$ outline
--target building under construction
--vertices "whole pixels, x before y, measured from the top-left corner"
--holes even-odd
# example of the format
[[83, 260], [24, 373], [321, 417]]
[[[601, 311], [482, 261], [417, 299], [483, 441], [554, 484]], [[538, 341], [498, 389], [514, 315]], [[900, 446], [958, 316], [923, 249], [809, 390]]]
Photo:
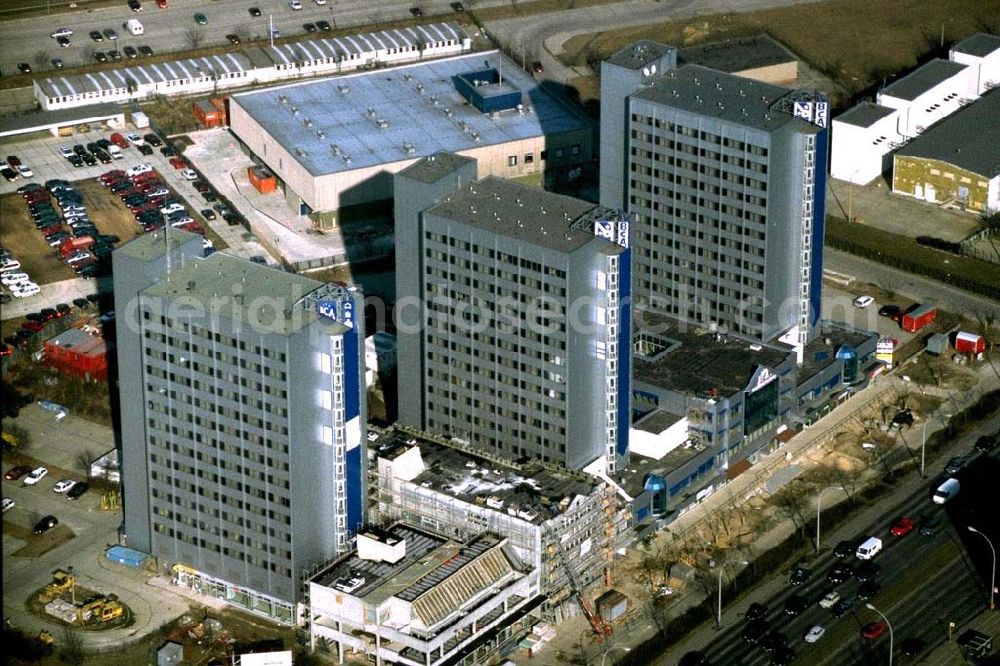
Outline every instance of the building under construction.
[[608, 587], [614, 551], [624, 548], [630, 540], [630, 511], [612, 485], [592, 475], [534, 461], [509, 461], [470, 447], [461, 441], [441, 439], [425, 433], [397, 426], [370, 443], [370, 509], [372, 518], [386, 525], [399, 519], [461, 542], [485, 532], [503, 537], [523, 563], [539, 572], [539, 591], [546, 598], [541, 615], [554, 620], [585, 613], [599, 635], [607, 632], [607, 627], [590, 612], [590, 602]]

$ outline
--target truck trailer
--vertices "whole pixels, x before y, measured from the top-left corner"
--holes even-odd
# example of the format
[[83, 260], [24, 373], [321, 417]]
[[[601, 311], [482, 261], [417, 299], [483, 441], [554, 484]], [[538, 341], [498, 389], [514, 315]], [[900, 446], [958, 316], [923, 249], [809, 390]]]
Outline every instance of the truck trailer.
[[935, 320], [937, 313], [936, 306], [926, 304], [920, 305], [908, 312], [903, 314], [900, 323], [902, 329], [907, 332], [914, 333], [922, 329]]
[[975, 334], [962, 331], [959, 331], [956, 335], [954, 343], [954, 347], [957, 352], [964, 353], [978, 354], [985, 351], [985, 339], [980, 335]]

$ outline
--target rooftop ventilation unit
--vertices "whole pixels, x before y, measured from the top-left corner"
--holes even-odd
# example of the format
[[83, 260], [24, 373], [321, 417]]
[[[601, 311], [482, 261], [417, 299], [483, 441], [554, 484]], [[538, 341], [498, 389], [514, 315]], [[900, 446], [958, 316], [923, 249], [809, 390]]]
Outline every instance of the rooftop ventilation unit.
[[490, 117], [495, 120], [496, 119], [498, 119], [500, 115], [499, 112], [495, 111], [494, 111], [492, 113], [491, 111]]
[[386, 119], [382, 118], [376, 119], [376, 123], [379, 129], [386, 129], [389, 127], [389, 123]]
[[278, 95], [277, 98], [280, 104], [287, 104], [288, 100], [287, 96], [283, 95]]
[[333, 155], [339, 156], [342, 154], [342, 150], [339, 146], [338, 144], [332, 143], [334, 144], [330, 144], [330, 148]]
[[429, 99], [430, 103], [434, 106], [436, 106], [440, 103], [437, 97], [432, 95]]
[[466, 122], [461, 120], [456, 124], [463, 133], [467, 131], [468, 127]]
[[425, 89], [425, 86], [421, 83], [416, 84], [416, 89], [419, 93], [423, 93]]
[[307, 118], [303, 119], [302, 123], [304, 127], [311, 127], [312, 123], [311, 119]]
[[403, 142], [402, 149], [405, 154], [411, 155], [415, 153], [416, 149], [415, 145], [409, 142]]
[[299, 110], [298, 107], [293, 106], [291, 107], [290, 108], [291, 112], [293, 115], [297, 115], [299, 114]]
[[444, 114], [449, 117], [453, 116], [453, 112], [450, 107], [445, 107], [444, 110]]
[[523, 104], [518, 104], [516, 108], [517, 112], [521, 115], [524, 115], [525, 111], [525, 108]]
[[350, 90], [349, 86], [345, 85], [339, 85], [338, 88], [339, 92], [343, 94], [346, 94], [350, 92]]
[[481, 140], [481, 136], [478, 132], [474, 131], [472, 133], [471, 131], [471, 136], [474, 141], [479, 141]]
[[412, 74], [406, 73], [408, 74], [404, 74], [404, 80], [408, 82], [409, 82], [413, 80], [413, 78]]
[[317, 129], [316, 134], [319, 139], [321, 139], [325, 138], [325, 132], [322, 130], [318, 130]]
[[297, 148], [296, 147], [295, 152], [298, 156], [303, 157], [307, 155], [306, 151], [301, 148]]
[[348, 155], [343, 155], [341, 159], [344, 163], [349, 165], [352, 161], [350, 156]]

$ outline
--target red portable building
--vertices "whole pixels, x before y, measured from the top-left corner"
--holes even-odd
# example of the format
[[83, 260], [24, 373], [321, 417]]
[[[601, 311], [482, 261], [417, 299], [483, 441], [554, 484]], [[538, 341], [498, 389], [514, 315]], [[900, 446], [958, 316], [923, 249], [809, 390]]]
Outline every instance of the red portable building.
[[920, 330], [935, 320], [937, 312], [936, 307], [931, 305], [920, 305], [902, 316], [900, 323], [902, 329], [907, 332], [914, 333]]
[[257, 166], [248, 167], [248, 177], [252, 185], [262, 194], [268, 194], [277, 191], [277, 179], [270, 171], [265, 168]]
[[954, 343], [955, 350], [961, 353], [980, 353], [985, 351], [985, 339], [980, 335], [959, 331], [956, 336]]
[[90, 380], [107, 381], [107, 348], [104, 339], [96, 335], [90, 335], [79, 329], [71, 328], [44, 342], [44, 359], [47, 364], [67, 374]]
[[219, 127], [223, 125], [223, 119], [219, 109], [208, 101], [202, 100], [194, 103], [192, 107], [194, 117], [201, 126], [207, 128]]

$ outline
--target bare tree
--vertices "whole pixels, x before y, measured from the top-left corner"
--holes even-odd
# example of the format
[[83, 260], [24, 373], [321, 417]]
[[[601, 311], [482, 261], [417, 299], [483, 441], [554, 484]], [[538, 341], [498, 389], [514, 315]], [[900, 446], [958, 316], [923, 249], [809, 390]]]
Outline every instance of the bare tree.
[[78, 666], [84, 664], [83, 640], [77, 631], [68, 626], [63, 631], [60, 647], [60, 661], [74, 666]]
[[92, 462], [98, 457], [91, 449], [86, 448], [77, 452], [74, 461], [79, 470], [83, 472], [87, 476], [89, 476]]
[[48, 64], [49, 60], [49, 53], [45, 50], [39, 50], [35, 52], [33, 57], [33, 61], [39, 68], [43, 68]]
[[777, 510], [790, 520], [804, 538], [806, 535], [806, 528], [810, 521], [810, 503], [807, 494], [802, 491], [801, 484], [793, 480], [771, 496], [771, 502]]

